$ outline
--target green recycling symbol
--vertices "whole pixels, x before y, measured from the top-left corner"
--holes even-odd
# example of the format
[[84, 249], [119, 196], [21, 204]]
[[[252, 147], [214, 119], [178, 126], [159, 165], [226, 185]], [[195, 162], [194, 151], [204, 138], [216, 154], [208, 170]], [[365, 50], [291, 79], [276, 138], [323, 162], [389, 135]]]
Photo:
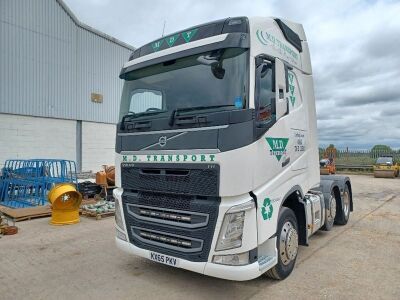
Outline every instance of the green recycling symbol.
[[265, 198], [263, 204], [262, 208], [261, 209], [261, 213], [263, 217], [264, 220], [268, 220], [271, 219], [273, 212], [273, 206], [271, 202], [270, 198]]

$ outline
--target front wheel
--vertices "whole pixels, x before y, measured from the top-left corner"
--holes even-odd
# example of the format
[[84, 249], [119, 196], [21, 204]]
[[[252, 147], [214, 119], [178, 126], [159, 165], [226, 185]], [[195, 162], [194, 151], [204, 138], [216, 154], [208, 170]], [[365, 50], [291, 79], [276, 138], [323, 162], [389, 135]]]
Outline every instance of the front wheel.
[[271, 269], [266, 272], [266, 275], [273, 279], [280, 280], [284, 279], [289, 276], [292, 271], [294, 267], [297, 256], [298, 250], [298, 228], [296, 216], [292, 210], [286, 207], [282, 207], [278, 218], [277, 241], [278, 259], [278, 263]]

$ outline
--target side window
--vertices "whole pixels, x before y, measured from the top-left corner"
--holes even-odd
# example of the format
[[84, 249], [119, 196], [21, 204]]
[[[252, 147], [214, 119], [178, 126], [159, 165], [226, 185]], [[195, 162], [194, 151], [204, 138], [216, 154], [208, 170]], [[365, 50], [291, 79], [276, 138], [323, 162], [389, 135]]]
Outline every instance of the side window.
[[129, 109], [130, 112], [138, 113], [147, 111], [152, 109], [155, 110], [159, 110], [163, 109], [163, 97], [161, 91], [142, 89], [137, 89], [132, 91]]
[[257, 116], [257, 120], [263, 122], [268, 122], [274, 120], [275, 95], [273, 84], [274, 86], [272, 63], [264, 63], [259, 66], [257, 74], [258, 78], [258, 99]]

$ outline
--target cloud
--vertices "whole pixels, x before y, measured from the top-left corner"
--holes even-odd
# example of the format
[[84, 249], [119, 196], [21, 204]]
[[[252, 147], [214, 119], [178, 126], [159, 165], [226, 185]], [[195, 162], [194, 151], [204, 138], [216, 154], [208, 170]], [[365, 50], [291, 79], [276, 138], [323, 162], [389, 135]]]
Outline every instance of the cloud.
[[375, 144], [389, 143], [392, 147], [400, 147], [400, 86], [400, 3], [396, 1], [384, 1], [339, 0], [331, 1], [304, 0], [300, 1], [278, 0], [269, 1], [261, 0], [248, 1], [214, 0], [194, 1], [196, 0], [175, 1], [169, 0], [125, 1], [97, 0], [84, 1], [76, 0], [64, 0], [81, 21], [102, 31], [137, 47], [157, 38], [161, 35], [165, 21], [165, 35], [198, 24], [230, 16], [253, 15], [276, 16], [303, 23], [310, 48], [313, 70], [318, 117], [319, 138], [321, 144], [333, 143], [342, 147], [369, 147]]
[[[392, 116], [399, 118], [400, 116], [400, 108], [395, 108], [397, 109], [383, 109], [380, 113], [380, 117], [386, 118], [389, 117], [394, 117]], [[400, 122], [399, 121], [397, 125], [400, 126]]]

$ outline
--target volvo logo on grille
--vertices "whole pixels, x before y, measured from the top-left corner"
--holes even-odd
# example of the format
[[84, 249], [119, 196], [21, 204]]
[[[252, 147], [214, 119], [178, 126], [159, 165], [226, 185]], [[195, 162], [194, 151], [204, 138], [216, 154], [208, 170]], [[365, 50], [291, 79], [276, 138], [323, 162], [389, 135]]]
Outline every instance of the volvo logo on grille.
[[167, 143], [168, 140], [171, 140], [179, 137], [183, 135], [187, 134], [187, 132], [180, 132], [176, 134], [168, 137], [166, 136], [160, 136], [158, 139], [158, 141], [143, 148], [140, 150], [147, 150], [154, 147], [165, 147]]
[[161, 147], [164, 147], [166, 145], [167, 141], [167, 137], [166, 136], [162, 136], [159, 138], [159, 142], [158, 142]]

